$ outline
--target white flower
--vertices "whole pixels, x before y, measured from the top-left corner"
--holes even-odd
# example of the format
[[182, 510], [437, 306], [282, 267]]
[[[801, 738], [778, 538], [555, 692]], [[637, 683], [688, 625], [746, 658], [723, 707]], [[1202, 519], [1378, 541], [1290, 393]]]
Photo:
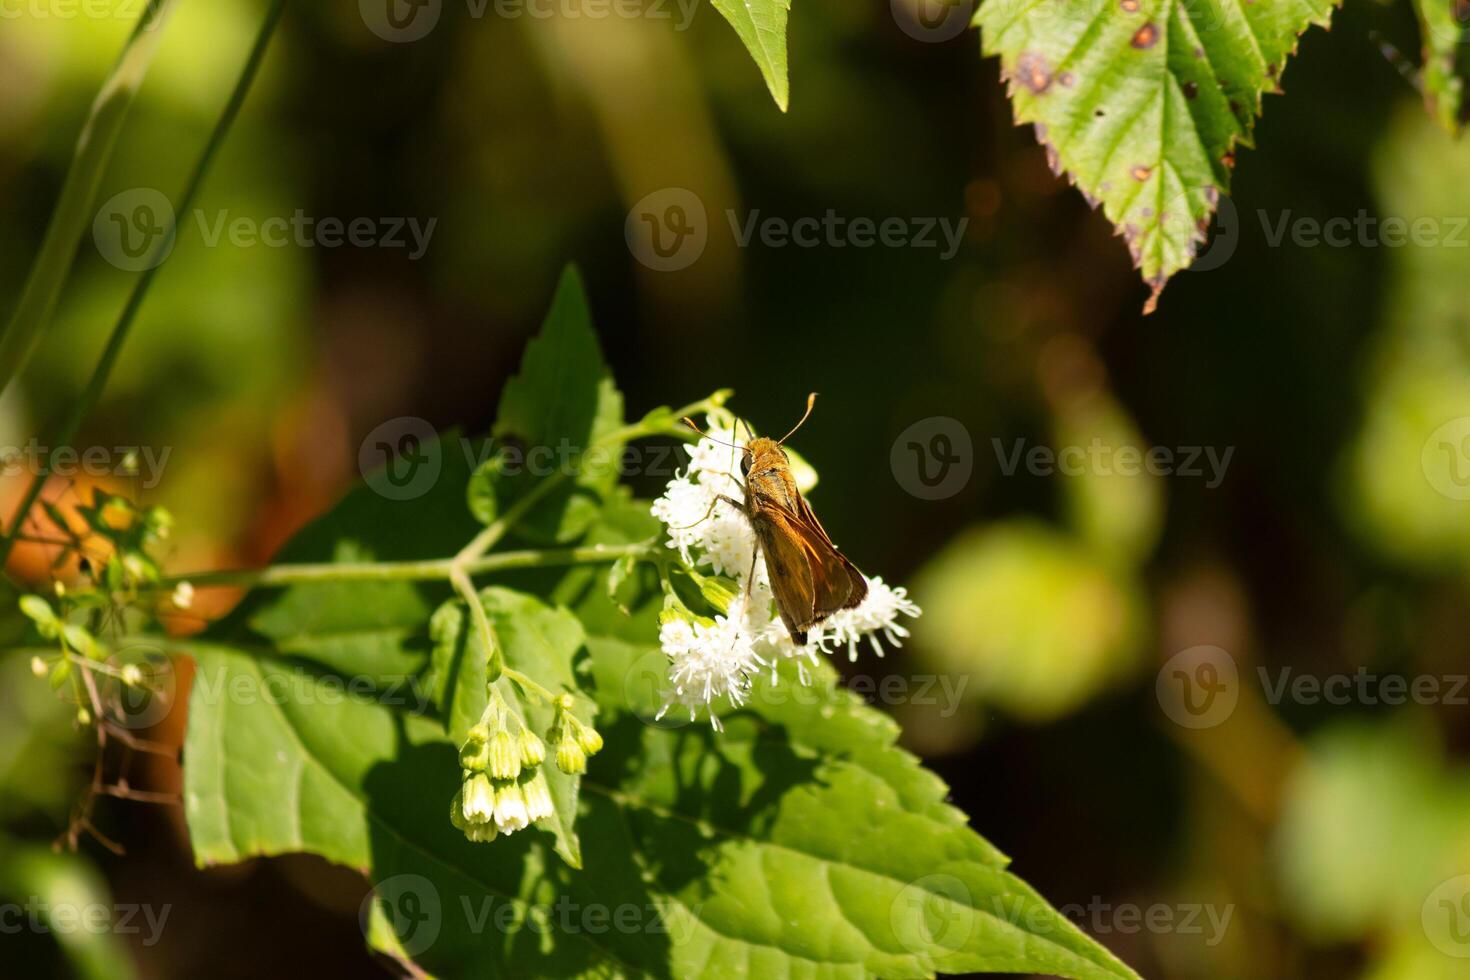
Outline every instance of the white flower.
[[182, 581], [177, 584], [169, 599], [174, 607], [181, 610], [188, 610], [192, 605], [195, 593], [194, 587], [188, 581]]
[[528, 818], [533, 822], [551, 816], [555, 810], [544, 775], [539, 770], [536, 775], [522, 785], [522, 789]]
[[[698, 706], [709, 704], [722, 696], [735, 705], [743, 704], [750, 686], [749, 675], [763, 663], [752, 647], [752, 636], [745, 627], [742, 618], [744, 603], [742, 596], [731, 601], [729, 613], [716, 619], [713, 624], [692, 623], [682, 618], [670, 618], [660, 627], [660, 643], [671, 662], [669, 679], [672, 689], [664, 692], [665, 704], [658, 714], [660, 718], [675, 704], [687, 707], [693, 721]], [[718, 719], [711, 713], [711, 724], [717, 729], [721, 728]]]
[[881, 657], [884, 651], [877, 641], [880, 632], [894, 648], [900, 646], [910, 632], [899, 620], [899, 616], [917, 617], [922, 610], [907, 596], [906, 588], [889, 586], [879, 577], [867, 579], [869, 588], [866, 597], [857, 607], [835, 613], [820, 625], [810, 641], [827, 650], [847, 646], [850, 661], [857, 660], [857, 643], [866, 634], [876, 654]]
[[465, 780], [462, 791], [463, 795], [462, 811], [465, 820], [472, 824], [487, 822], [492, 819], [493, 809], [493, 792], [488, 778], [481, 772], [476, 772]]
[[[743, 492], [738, 475], [741, 452], [730, 447], [743, 442], [731, 427], [712, 425], [707, 436], [687, 450], [691, 458], [688, 471], [670, 481], [663, 495], [651, 506], [652, 514], [666, 526], [669, 547], [678, 551], [685, 564], [704, 572], [734, 579], [739, 590], [726, 612], [711, 625], [669, 615], [660, 630], [660, 643], [670, 662], [669, 685], [659, 717], [676, 705], [689, 708], [692, 721], [699, 707], [724, 697], [737, 707], [746, 701], [754, 671], [768, 665], [774, 684], [781, 660], [795, 660], [802, 683], [808, 679], [804, 661], [845, 646], [854, 660], [859, 640], [866, 636], [880, 656], [879, 634], [897, 647], [908, 634], [899, 617], [920, 615], [904, 589], [891, 587], [878, 578], [868, 579], [869, 593], [858, 607], [838, 612], [810, 631], [807, 645], [795, 645], [777, 611], [763, 562], [754, 562], [757, 539], [743, 511], [718, 497], [741, 499]], [[719, 719], [711, 712], [711, 724], [719, 730]]]
[[494, 820], [498, 830], [502, 833], [509, 834], [526, 827], [530, 821], [525, 798], [519, 786], [513, 782], [497, 786], [494, 792]]

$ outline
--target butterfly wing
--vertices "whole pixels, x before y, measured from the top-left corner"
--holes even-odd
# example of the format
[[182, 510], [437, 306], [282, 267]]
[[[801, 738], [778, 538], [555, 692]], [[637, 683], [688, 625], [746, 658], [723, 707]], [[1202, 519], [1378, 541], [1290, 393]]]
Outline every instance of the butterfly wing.
[[[831, 582], [833, 586], [826, 591], [826, 602], [819, 589], [814, 611], [818, 621], [837, 611], [857, 607], [866, 596], [868, 589], [866, 578], [835, 546], [805, 499], [798, 497], [804, 518], [802, 524], [814, 537], [809, 547], [822, 556], [825, 575], [817, 576]], [[845, 582], [846, 590], [841, 588]]]
[[840, 609], [851, 608], [861, 602], [867, 591], [866, 579], [834, 546], [804, 500], [798, 498], [801, 515], [778, 505], [767, 505], [756, 514], [754, 522], [766, 560], [766, 566], [781, 617], [796, 644], [805, 644], [807, 630]]

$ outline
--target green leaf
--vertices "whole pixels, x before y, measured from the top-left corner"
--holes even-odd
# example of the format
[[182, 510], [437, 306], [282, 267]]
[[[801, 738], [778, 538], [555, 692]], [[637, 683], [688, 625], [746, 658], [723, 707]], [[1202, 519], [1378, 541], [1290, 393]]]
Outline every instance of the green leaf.
[[1066, 3], [1029, 0], [985, 0], [976, 15], [985, 55], [999, 55], [1018, 123], [1034, 123], [1054, 170], [1067, 175], [1127, 240], [1135, 265], [1153, 292], [1144, 310], [1151, 311], [1170, 276], [1191, 264], [1221, 194], [1227, 192], [1236, 143], [1250, 144], [1263, 93], [1274, 90], [1301, 33], [1312, 25], [1327, 25], [1335, 0], [1072, 0]]
[[[728, 718], [719, 738], [705, 728], [673, 732], [646, 725], [626, 708], [603, 729], [609, 743], [586, 780], [581, 822], [585, 867], [578, 873], [549, 858], [544, 839], [529, 830], [485, 844], [471, 844], [448, 824], [447, 804], [456, 789], [457, 759], [438, 725], [366, 698], [327, 699], [327, 678], [312, 675], [304, 689], [288, 664], [267, 653], [200, 644], [195, 651], [203, 670], [229, 679], [230, 698], [217, 702], [202, 688], [194, 689], [186, 753], [185, 810], [198, 861], [206, 864], [304, 849], [369, 872], [391, 912], [396, 888], [414, 887], [416, 905], [437, 910], [427, 946], [419, 922], [404, 920], [393, 937], [423, 968], [446, 976], [699, 975], [725, 975], [747, 962], [760, 975], [927, 977], [935, 970], [1039, 972], [1080, 978], [1133, 976], [1004, 868], [1005, 860], [944, 803], [944, 785], [893, 744], [897, 728], [835, 686], [826, 667], [811, 698], [792, 698], [793, 671], [775, 692], [763, 687], [752, 713]], [[602, 637], [593, 641], [599, 682], [614, 705], [624, 677], [652, 649]], [[551, 923], [548, 938], [527, 920]], [[616, 916], [628, 920], [624, 929], [605, 928]], [[278, 689], [298, 693], [279, 701], [269, 695]]]
[[781, 111], [786, 112], [789, 102], [789, 89], [787, 71], [787, 21], [791, 0], [714, 0], [713, 6], [732, 25], [758, 66], [771, 94]]
[[824, 662], [816, 666], [811, 686], [803, 688], [793, 665], [784, 663], [778, 684], [763, 674], [746, 711], [726, 715], [722, 734], [701, 726], [669, 731], [648, 723], [659, 704], [650, 685], [627, 684], [663, 656], [656, 648], [607, 637], [590, 639], [604, 709], [620, 712], [607, 727], [609, 750], [596, 759], [582, 787], [591, 804], [584, 822], [616, 824], [658, 898], [685, 919], [689, 940], [672, 951], [672, 975], [734, 975], [749, 963], [752, 975], [784, 975], [926, 977], [936, 972], [1027, 972], [1079, 978], [1134, 976], [1131, 971], [1084, 935], [1006, 868], [1007, 859], [966, 825], [965, 815], [944, 802], [948, 787], [895, 744], [898, 726], [836, 684], [835, 671]]
[[[539, 540], [566, 542], [576, 539], [595, 519], [602, 500], [617, 482], [620, 445], [614, 434], [623, 426], [623, 400], [603, 360], [580, 277], [574, 268], [565, 270], [540, 333], [528, 345], [518, 374], [507, 382], [501, 397], [493, 435], [497, 441], [510, 441], [521, 454], [507, 456], [495, 475], [500, 514], [547, 479], [561, 483], [532, 508], [517, 530]], [[565, 476], [572, 467], [577, 472], [569, 479]], [[501, 454], [510, 452], [502, 443]]]
[[1467, 69], [1466, 43], [1470, 41], [1470, 23], [1466, 22], [1466, 6], [1459, 0], [1414, 0], [1423, 38], [1423, 58], [1422, 85], [1426, 107], [1433, 118], [1451, 134], [1459, 135], [1465, 121], [1466, 109], [1463, 99], [1464, 80]]

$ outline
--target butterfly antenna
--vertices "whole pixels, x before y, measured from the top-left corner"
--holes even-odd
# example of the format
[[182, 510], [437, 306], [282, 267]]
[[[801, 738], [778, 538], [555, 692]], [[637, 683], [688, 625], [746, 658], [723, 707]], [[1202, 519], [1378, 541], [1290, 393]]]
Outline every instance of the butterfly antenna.
[[737, 449], [743, 448], [740, 446], [714, 438], [704, 431], [689, 417], [683, 417], [682, 420], [687, 426], [704, 438], [708, 438], [715, 443]]
[[812, 412], [817, 393], [813, 392], [808, 395], [806, 410], [802, 417], [790, 431], [778, 441], [777, 445], [782, 445], [788, 439], [798, 431], [808, 418]]

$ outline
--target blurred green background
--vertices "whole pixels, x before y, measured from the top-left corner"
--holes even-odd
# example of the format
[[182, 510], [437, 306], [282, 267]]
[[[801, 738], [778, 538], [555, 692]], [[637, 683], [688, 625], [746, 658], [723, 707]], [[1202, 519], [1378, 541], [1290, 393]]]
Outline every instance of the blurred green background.
[[[1469, 923], [1470, 790], [1470, 713], [1451, 696], [1401, 706], [1274, 694], [1278, 677], [1435, 677], [1445, 695], [1470, 668], [1470, 504], [1457, 477], [1470, 470], [1470, 344], [1470, 233], [1452, 229], [1470, 210], [1470, 146], [1437, 131], [1380, 44], [1417, 48], [1409, 5], [1356, 2], [1305, 40], [1236, 170], [1233, 213], [1210, 270], [1180, 274], [1150, 318], [1122, 242], [1048, 166], [1030, 131], [1013, 127], [995, 63], [980, 60], [974, 33], [931, 44], [907, 35], [887, 3], [802, 0], [791, 15], [792, 110], [777, 112], [745, 50], [713, 9], [628, 19], [506, 18], [452, 3], [420, 42], [389, 44], [368, 30], [355, 4], [294, 6], [197, 206], [209, 215], [436, 219], [427, 253], [415, 262], [401, 249], [208, 246], [189, 215], [80, 445], [169, 447], [163, 481], [101, 480], [177, 516], [172, 571], [256, 564], [358, 478], [358, 445], [377, 425], [401, 415], [481, 431], [566, 262], [583, 268], [609, 360], [633, 414], [728, 387], [757, 427], [785, 430], [812, 389], [823, 395], [796, 445], [823, 475], [812, 501], [832, 535], [865, 571], [908, 586], [927, 612], [902, 650], [844, 665], [856, 685], [894, 675], [933, 696], [885, 699], [978, 830], [1013, 857], [1015, 870], [1146, 977], [1439, 978], [1470, 972], [1455, 904]], [[194, 870], [179, 809], [103, 800], [94, 819], [126, 856], [85, 841], [76, 856], [49, 851], [91, 775], [92, 746], [22, 660], [0, 663], [0, 902], [69, 890], [172, 908], [161, 937], [6, 935], [7, 954], [43, 973], [247, 976], [372, 970], [356, 923], [362, 879], [305, 857]], [[7, 317], [43, 233], [83, 119], [139, 5], [114, 3], [115, 17], [57, 17], [55, 5], [8, 9], [0, 28], [0, 309]], [[217, 0], [176, 11], [97, 199], [144, 186], [175, 196], [230, 88], [264, 8], [252, 0]], [[41, 351], [0, 403], [0, 445], [21, 447], [77, 397], [133, 280], [86, 240]], [[727, 217], [822, 217], [830, 209], [845, 217], [968, 220], [961, 250], [946, 262], [934, 248], [738, 246]], [[1111, 447], [1230, 450], [1222, 480], [1174, 475], [1005, 473], [1014, 446], [1088, 446], [1095, 437]], [[690, 189], [706, 208], [707, 247], [688, 268], [663, 273], [638, 262], [624, 235], [633, 204], [669, 187]], [[1268, 233], [1281, 219], [1351, 217], [1434, 218], [1449, 237], [1430, 246], [1273, 247]], [[904, 432], [944, 416], [968, 434], [970, 479], [941, 500], [915, 494]], [[1232, 709], [1204, 728], [1179, 723], [1172, 658], [1204, 646], [1225, 652]], [[177, 767], [151, 756], [130, 760], [134, 785], [177, 791]], [[45, 548], [19, 548], [7, 571], [34, 586], [50, 577]], [[1173, 927], [1142, 928], [1115, 910], [1167, 907]], [[10, 473], [0, 483], [7, 517], [22, 483]], [[178, 743], [178, 711], [149, 736]], [[210, 593], [195, 611], [215, 616], [230, 597]]]

